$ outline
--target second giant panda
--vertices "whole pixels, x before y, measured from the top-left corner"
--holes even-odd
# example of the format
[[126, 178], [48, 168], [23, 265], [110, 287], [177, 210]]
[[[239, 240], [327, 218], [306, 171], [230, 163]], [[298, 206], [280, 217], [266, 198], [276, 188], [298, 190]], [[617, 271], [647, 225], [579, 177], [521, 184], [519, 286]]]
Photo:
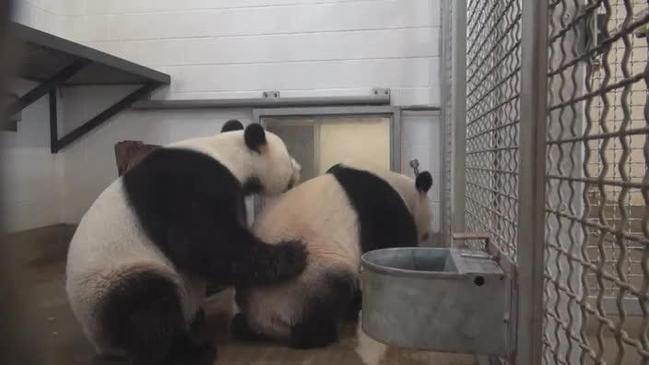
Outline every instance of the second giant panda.
[[274, 200], [256, 219], [253, 230], [255, 234], [267, 241], [298, 240], [305, 242], [309, 254], [307, 267], [302, 274], [287, 282], [264, 287], [237, 286], [235, 300], [241, 312], [233, 318], [232, 329], [236, 336], [246, 338], [259, 336], [279, 340], [297, 348], [308, 348], [326, 345], [337, 340], [337, 324], [346, 317], [356, 317], [360, 308], [360, 291], [358, 285], [358, 273], [361, 255], [368, 251], [388, 247], [415, 246], [429, 237], [431, 213], [426, 195], [432, 184], [432, 176], [427, 172], [420, 173], [415, 180], [392, 171], [368, 171], [338, 164], [326, 174], [305, 182]]
[[227, 133], [187, 140], [154, 150], [136, 165], [102, 192], [83, 217], [70, 243], [66, 271], [66, 288], [70, 304], [85, 333], [100, 354], [117, 355], [125, 353], [135, 365], [184, 364], [212, 364], [217, 350], [212, 343], [198, 342], [191, 336], [190, 325], [199, 308], [204, 295], [206, 282], [225, 285], [262, 285], [285, 280], [300, 273], [306, 264], [306, 253], [303, 244], [287, 240], [270, 245], [251, 233], [245, 223], [243, 199], [248, 192], [257, 191], [268, 194], [278, 194], [290, 188], [298, 179], [299, 165], [292, 159], [280, 137], [266, 131], [258, 124], [249, 125], [244, 131], [234, 122], [225, 125]]

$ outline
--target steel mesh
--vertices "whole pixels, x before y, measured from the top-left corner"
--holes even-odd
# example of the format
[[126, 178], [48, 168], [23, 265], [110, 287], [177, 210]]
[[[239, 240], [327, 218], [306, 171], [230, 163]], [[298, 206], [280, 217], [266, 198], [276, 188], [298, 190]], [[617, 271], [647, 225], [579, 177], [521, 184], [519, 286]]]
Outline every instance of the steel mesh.
[[452, 234], [452, 227], [450, 219], [452, 215], [452, 207], [451, 203], [453, 190], [452, 152], [454, 147], [454, 138], [453, 123], [454, 119], [453, 106], [453, 97], [454, 93], [453, 82], [453, 75], [457, 66], [453, 64], [453, 43], [455, 39], [453, 32], [453, 24], [452, 20], [454, 16], [452, 3], [447, 2], [440, 4], [442, 16], [442, 33], [441, 54], [442, 58], [441, 81], [443, 84], [441, 95], [442, 109], [442, 116], [445, 126], [444, 130], [446, 134], [446, 154], [442, 157], [444, 160], [444, 172], [443, 177], [445, 180], [442, 198], [444, 212], [443, 219], [440, 223], [440, 233], [442, 233], [443, 245], [450, 245], [449, 238]]
[[466, 85], [466, 191], [465, 214], [467, 229], [471, 231], [489, 232], [495, 245], [512, 261], [516, 261], [518, 232], [517, 227], [517, 206], [519, 166], [518, 135], [520, 115], [519, 111], [521, 50], [521, 6], [519, 1], [483, 0], [471, 0], [467, 2]]
[[547, 143], [546, 180], [546, 202], [544, 362], [550, 364], [649, 364], [649, 190], [649, 176], [647, 172], [649, 120], [648, 94], [649, 74], [646, 26], [649, 22], [648, 4], [645, 0], [584, 1], [564, 0], [549, 2]]
[[[647, 0], [554, 0], [548, 2], [548, 43], [546, 167], [544, 334], [544, 364], [592, 363], [603, 364], [649, 364], [649, 177], [647, 161], [649, 157], [648, 54], [649, 13]], [[465, 215], [468, 231], [487, 231], [501, 251], [515, 263], [518, 247], [518, 213], [521, 40], [521, 1], [469, 0], [467, 4], [466, 73], [466, 202]]]

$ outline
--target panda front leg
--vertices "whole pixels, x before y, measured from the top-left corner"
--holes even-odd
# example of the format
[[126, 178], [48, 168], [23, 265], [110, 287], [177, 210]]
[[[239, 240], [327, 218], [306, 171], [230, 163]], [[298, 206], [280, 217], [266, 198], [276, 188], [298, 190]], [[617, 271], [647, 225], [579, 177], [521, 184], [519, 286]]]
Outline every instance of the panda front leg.
[[228, 239], [228, 254], [224, 255], [228, 259], [232, 283], [239, 286], [259, 286], [272, 284], [290, 279], [300, 274], [307, 265], [307, 253], [305, 245], [301, 242], [296, 240], [286, 241], [274, 244], [268, 244], [260, 240], [244, 227], [238, 227], [239, 229], [233, 231]]
[[306, 298], [303, 304], [301, 320], [291, 328], [290, 337], [290, 346], [297, 348], [309, 348], [326, 346], [338, 340], [338, 324], [361, 302], [358, 302], [360, 291], [358, 287], [358, 280], [354, 272], [346, 268], [331, 267], [321, 272], [316, 280], [319, 284], [320, 290], [311, 292], [310, 296]]

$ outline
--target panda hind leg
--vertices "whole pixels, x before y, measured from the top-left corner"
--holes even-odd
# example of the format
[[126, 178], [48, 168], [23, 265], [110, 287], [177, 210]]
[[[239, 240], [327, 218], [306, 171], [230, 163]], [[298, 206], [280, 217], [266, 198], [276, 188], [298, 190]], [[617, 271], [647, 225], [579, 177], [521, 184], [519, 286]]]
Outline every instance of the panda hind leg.
[[302, 320], [291, 328], [289, 343], [291, 347], [303, 349], [326, 346], [338, 340], [338, 323], [348, 316], [350, 309], [354, 302], [357, 291], [356, 279], [353, 274], [344, 270], [329, 270], [321, 279], [324, 290], [320, 290], [307, 300], [303, 313]]
[[344, 319], [353, 322], [358, 321], [359, 317], [359, 313], [362, 308], [362, 292], [358, 289], [354, 291], [351, 303], [347, 312]]
[[289, 345], [294, 348], [301, 349], [308, 349], [312, 348], [323, 347], [336, 342], [338, 339], [338, 332], [337, 323], [334, 318], [316, 317], [315, 316], [304, 320], [292, 327], [289, 340]]
[[239, 312], [232, 318], [231, 323], [231, 327], [230, 329], [233, 337], [239, 340], [246, 341], [256, 341], [265, 340], [268, 338], [262, 334], [255, 331], [250, 327], [246, 318], [243, 313]]
[[132, 365], [211, 365], [216, 357], [216, 347], [210, 343], [201, 343], [192, 338], [182, 313], [180, 300], [176, 286], [172, 281], [158, 274], [150, 272], [140, 272], [126, 276], [122, 283], [111, 290], [100, 305], [99, 317], [108, 340], [116, 347], [122, 348], [126, 351]]

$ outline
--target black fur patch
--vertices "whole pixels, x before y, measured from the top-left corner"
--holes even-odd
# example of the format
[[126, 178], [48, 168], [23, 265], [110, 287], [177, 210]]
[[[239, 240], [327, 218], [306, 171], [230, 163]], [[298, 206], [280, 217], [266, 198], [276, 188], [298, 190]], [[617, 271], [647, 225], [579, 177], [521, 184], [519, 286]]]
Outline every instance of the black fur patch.
[[362, 308], [362, 293], [359, 287], [354, 293], [353, 297], [352, 302], [346, 315], [344, 319], [351, 321], [357, 321], [359, 317], [359, 313]]
[[353, 305], [357, 288], [356, 279], [353, 274], [346, 271], [339, 271], [333, 270], [328, 272], [319, 285], [325, 285], [325, 289], [314, 293], [312, 297], [308, 298], [303, 313], [302, 319], [291, 328], [290, 345], [295, 348], [306, 348], [323, 347], [338, 340], [338, 322], [347, 316], [350, 309]]
[[240, 121], [236, 120], [228, 120], [223, 126], [221, 130], [221, 132], [226, 132], [233, 131], [242, 130], [244, 129], [243, 125]]
[[199, 274], [206, 275], [209, 270], [209, 264], [205, 256], [211, 246], [216, 246], [216, 242], [227, 244], [228, 233], [221, 226], [237, 225], [236, 218], [243, 200], [243, 191], [239, 182], [225, 166], [209, 156], [193, 151], [169, 148], [163, 148], [154, 151], [124, 176], [124, 186], [130, 202], [144, 229], [151, 238], [174, 263], [178, 267]]
[[333, 167], [328, 171], [334, 176], [344, 189], [351, 204], [358, 214], [360, 225], [360, 240], [362, 253], [381, 248], [418, 246], [416, 225], [413, 217], [399, 194], [385, 181], [372, 173], [343, 166], [339, 164]]
[[419, 173], [416, 178], [416, 189], [422, 192], [427, 193], [430, 189], [432, 187], [433, 181], [432, 175], [427, 171], [426, 171]]
[[262, 186], [261, 182], [258, 178], [254, 177], [253, 177], [249, 179], [244, 183], [243, 190], [245, 195], [261, 193], [263, 189]]
[[246, 318], [242, 312], [238, 313], [232, 318], [230, 330], [234, 338], [245, 341], [254, 341], [265, 340], [268, 338], [262, 334], [258, 333], [251, 329]]
[[327, 173], [332, 173], [332, 174], [336, 172], [337, 170], [345, 168], [343, 164], [339, 163], [330, 167], [326, 172]]
[[242, 217], [244, 190], [240, 183], [226, 167], [216, 160], [204, 154], [188, 150], [168, 148], [159, 148], [124, 175], [124, 185], [128, 199], [145, 232], [177, 268], [206, 279], [213, 284], [231, 285], [237, 283], [250, 285], [265, 284], [289, 278], [300, 273], [306, 264], [306, 252], [303, 245], [291, 242], [274, 245], [268, 245], [258, 239], [248, 230]]
[[265, 131], [261, 125], [257, 123], [254, 123], [247, 126], [244, 132], [244, 139], [246, 144], [250, 149], [260, 153], [260, 146], [267, 144], [265, 133]]
[[143, 365], [164, 364], [179, 364], [204, 365], [211, 364], [216, 356], [216, 349], [213, 345], [194, 342], [183, 317], [180, 301], [176, 287], [170, 280], [152, 272], [141, 272], [125, 278], [110, 290], [98, 307], [98, 317], [106, 336], [113, 346], [126, 350], [133, 364]]

